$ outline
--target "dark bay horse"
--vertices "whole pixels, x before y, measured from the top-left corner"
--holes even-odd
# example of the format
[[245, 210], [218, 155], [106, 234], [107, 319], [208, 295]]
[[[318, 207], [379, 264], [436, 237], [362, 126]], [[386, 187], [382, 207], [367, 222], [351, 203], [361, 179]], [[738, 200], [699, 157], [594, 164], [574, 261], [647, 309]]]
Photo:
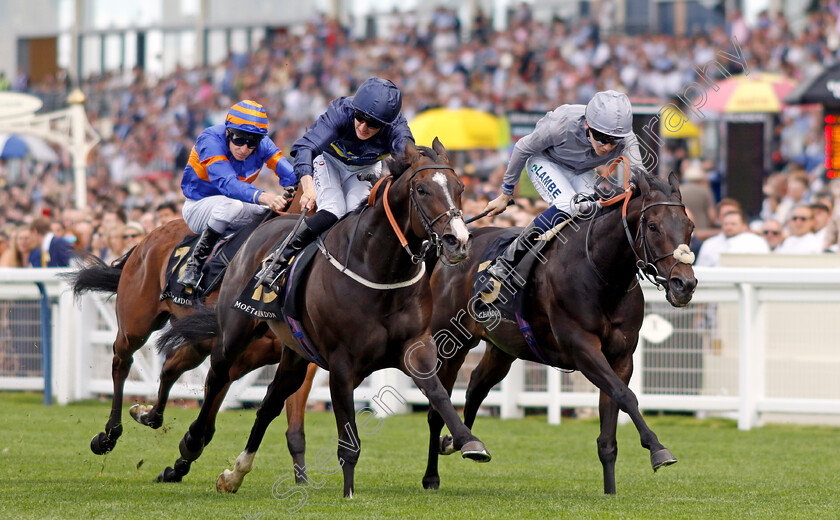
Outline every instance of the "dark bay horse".
[[[123, 430], [122, 421], [123, 390], [133, 359], [133, 354], [145, 344], [150, 334], [159, 329], [171, 318], [181, 318], [195, 311], [193, 307], [175, 304], [171, 299], [160, 301], [160, 296], [165, 284], [169, 259], [173, 251], [191, 232], [182, 219], [176, 219], [149, 232], [140, 244], [112, 265], [96, 261], [72, 273], [68, 278], [75, 296], [91, 291], [116, 295], [115, 309], [119, 329], [113, 347], [112, 377], [114, 388], [111, 412], [104, 431], [94, 436], [90, 445], [94, 454], [104, 454], [113, 450]], [[134, 404], [130, 414], [140, 423], [156, 429], [162, 425], [164, 412], [170, 389], [183, 373], [198, 366], [210, 353], [214, 340], [212, 339], [169, 352], [162, 367], [157, 402], [152, 406]], [[271, 333], [255, 340], [248, 356], [243, 356], [231, 369], [231, 378], [235, 380], [255, 369], [281, 361], [282, 345]], [[304, 453], [303, 414], [309, 386], [305, 385], [287, 404], [288, 418], [297, 417], [297, 423], [290, 422], [287, 436], [294, 463], [302, 466]], [[218, 288], [204, 298], [204, 305], [213, 305], [218, 295]], [[290, 207], [292, 211], [301, 209], [295, 199]]]
[[[277, 373], [259, 410], [245, 449], [238, 457], [233, 471], [225, 471], [216, 482], [220, 492], [235, 492], [252, 467], [255, 454], [271, 421], [282, 411], [283, 401], [303, 383], [308, 362], [315, 358], [330, 369], [330, 389], [339, 437], [338, 455], [344, 477], [344, 496], [354, 496], [354, 469], [360, 454], [352, 391], [373, 371], [397, 366], [414, 379], [453, 434], [453, 444], [465, 457], [484, 462], [491, 458], [485, 447], [461, 422], [439, 380], [432, 376], [436, 362], [436, 348], [431, 336], [432, 297], [420, 250], [425, 239], [442, 253], [441, 261], [451, 265], [466, 259], [470, 237], [461, 215], [460, 202], [463, 185], [455, 175], [443, 146], [436, 138], [431, 149], [407, 145], [405, 156], [389, 158], [389, 170], [394, 177], [385, 179], [383, 187], [373, 189], [369, 202], [339, 221], [324, 238], [324, 248], [347, 268], [346, 272], [319, 253], [301, 279], [306, 294], [301, 303], [301, 325], [311, 342], [308, 354], [298, 345], [285, 321], [261, 322], [231, 307], [272, 247], [295, 224], [291, 218], [278, 218], [258, 229], [234, 258], [224, 281], [216, 309], [219, 338], [211, 353], [211, 369], [207, 376], [204, 406], [180, 443], [181, 457], [161, 474], [162, 480], [179, 480], [214, 435], [210, 405], [229, 385], [229, 368], [246, 349], [252, 338], [270, 328], [286, 346]], [[173, 331], [191, 322], [176, 322]]]
[[[437, 375], [450, 393], [468, 351], [484, 338], [488, 349], [469, 380], [464, 415], [465, 424], [471, 428], [480, 405], [493, 386], [503, 379], [516, 357], [564, 369], [581, 371], [600, 391], [601, 431], [597, 441], [598, 455], [603, 466], [605, 494], [615, 494], [616, 430], [619, 409], [629, 414], [640, 435], [642, 446], [650, 450], [653, 469], [677, 462], [669, 450], [664, 447], [646, 424], [638, 408], [637, 398], [627, 386], [633, 372], [632, 355], [636, 347], [644, 311], [644, 298], [635, 276], [641, 267], [665, 289], [668, 301], [677, 308], [689, 304], [696, 284], [689, 256], [684, 259], [693, 227], [681, 202], [678, 179], [672, 173], [668, 182], [656, 177], [639, 177], [634, 194], [626, 208], [626, 229], [618, 206], [603, 208], [590, 221], [582, 221], [573, 230], [568, 227], [542, 250], [526, 286], [524, 315], [529, 322], [537, 346], [529, 345], [516, 322], [478, 319], [471, 300], [471, 284], [481, 253], [504, 229], [484, 228], [474, 232], [473, 253], [467, 261], [448, 269], [436, 269], [432, 277], [434, 300], [432, 330], [440, 348], [441, 367]], [[439, 488], [438, 455], [451, 452], [448, 437], [440, 437], [443, 422], [435, 410], [430, 410], [428, 418], [430, 430], [429, 461], [422, 485], [429, 490]]]

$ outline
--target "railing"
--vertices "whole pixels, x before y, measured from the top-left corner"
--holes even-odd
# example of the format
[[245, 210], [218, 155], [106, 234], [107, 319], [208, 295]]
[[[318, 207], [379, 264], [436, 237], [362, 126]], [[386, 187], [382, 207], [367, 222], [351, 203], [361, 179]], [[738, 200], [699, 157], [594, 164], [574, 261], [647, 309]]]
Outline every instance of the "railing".
[[[682, 309], [672, 308], [655, 288], [645, 285], [646, 319], [634, 358], [635, 373], [630, 384], [642, 409], [728, 414], [738, 419], [738, 428], [749, 429], [778, 414], [807, 414], [819, 421], [840, 417], [840, 341], [834, 321], [840, 310], [840, 269], [746, 268], [695, 269], [699, 284], [691, 305]], [[45, 387], [40, 359], [52, 363], [51, 387], [59, 404], [113, 392], [110, 371], [116, 324], [112, 300], [91, 294], [75, 303], [67, 287], [54, 277], [61, 269], [0, 269], [0, 305], [7, 309], [0, 335], [0, 389], [41, 390]], [[568, 373], [533, 363], [516, 361], [509, 375], [488, 395], [484, 405], [498, 408], [501, 418], [522, 417], [526, 408], [546, 409], [549, 423], [558, 424], [564, 408], [597, 408], [599, 393], [580, 373]], [[386, 388], [406, 400], [395, 408], [389, 403], [389, 412], [403, 411], [413, 404], [427, 404], [427, 400], [405, 375], [394, 369], [375, 373], [355, 391], [357, 401], [370, 402]], [[125, 394], [152, 398], [156, 395], [161, 359], [149, 345], [137, 351]], [[254, 372], [232, 387], [227, 404], [261, 400], [275, 368], [267, 367]], [[182, 377], [171, 392], [171, 398], [201, 398], [207, 363]], [[35, 282], [43, 283], [50, 302], [52, 352], [40, 352], [40, 295]], [[451, 397], [456, 405], [464, 404], [467, 377], [481, 356], [481, 346], [470, 353]], [[316, 379], [310, 401], [330, 401], [326, 378], [323, 373]]]

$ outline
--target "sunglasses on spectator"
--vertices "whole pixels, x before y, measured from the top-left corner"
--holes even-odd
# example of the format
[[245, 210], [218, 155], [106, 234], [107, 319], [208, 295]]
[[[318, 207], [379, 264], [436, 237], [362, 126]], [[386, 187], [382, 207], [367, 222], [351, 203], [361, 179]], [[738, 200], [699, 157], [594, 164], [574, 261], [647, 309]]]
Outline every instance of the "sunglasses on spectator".
[[619, 137], [611, 136], [598, 131], [590, 127], [589, 132], [593, 139], [600, 144], [605, 145], [611, 145], [616, 144], [621, 142], [623, 138]]
[[374, 129], [378, 129], [383, 127], [385, 125], [383, 123], [374, 119], [370, 116], [359, 110], [354, 110], [354, 118], [358, 121], [366, 124], [369, 128]]
[[247, 136], [233, 132], [230, 132], [230, 140], [234, 145], [239, 146], [246, 146], [250, 149], [254, 149], [258, 147], [259, 144], [262, 139], [262, 136]]
[[763, 229], [762, 234], [766, 235], [770, 235], [777, 236], [781, 234], [781, 232], [776, 230], [764, 230]]
[[131, 239], [136, 238], [140, 236], [141, 235], [136, 233], [134, 234], [125, 234], [121, 237], [124, 239]]
[[801, 216], [792, 216], [791, 219], [791, 221], [798, 221], [796, 220], [806, 221], [811, 219], [811, 217]]

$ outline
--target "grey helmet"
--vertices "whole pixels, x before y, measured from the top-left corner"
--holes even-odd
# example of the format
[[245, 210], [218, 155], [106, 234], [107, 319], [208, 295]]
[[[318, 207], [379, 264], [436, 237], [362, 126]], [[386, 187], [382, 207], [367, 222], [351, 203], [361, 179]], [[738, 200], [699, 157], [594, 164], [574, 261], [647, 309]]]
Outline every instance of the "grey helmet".
[[367, 80], [359, 87], [351, 103], [353, 108], [362, 112], [384, 124], [389, 124], [395, 120], [401, 111], [401, 92], [392, 81], [374, 77]]
[[608, 90], [596, 93], [586, 106], [585, 113], [585, 118], [590, 128], [607, 135], [617, 137], [627, 137], [633, 134], [632, 125], [632, 107], [628, 95], [612, 90]]

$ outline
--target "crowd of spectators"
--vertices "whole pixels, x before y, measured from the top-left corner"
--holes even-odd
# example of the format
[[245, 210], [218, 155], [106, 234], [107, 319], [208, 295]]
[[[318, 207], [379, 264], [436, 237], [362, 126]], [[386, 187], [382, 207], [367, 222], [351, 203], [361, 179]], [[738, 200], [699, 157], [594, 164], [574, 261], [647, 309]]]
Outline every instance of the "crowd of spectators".
[[[53, 234], [111, 261], [156, 226], [180, 215], [180, 178], [196, 136], [207, 126], [222, 123], [227, 109], [240, 99], [256, 99], [268, 109], [273, 141], [285, 152], [334, 97], [351, 94], [365, 78], [375, 75], [392, 79], [404, 92], [403, 112], [408, 120], [432, 107], [472, 107], [501, 115], [512, 110], [548, 111], [563, 103], [584, 103], [598, 90], [611, 89], [627, 92], [631, 98], [667, 103], [684, 85], [696, 80], [696, 69], [715, 59], [717, 51], [733, 52], [732, 37], [736, 38], [750, 71], [772, 72], [799, 80], [840, 59], [840, 11], [837, 0], [816, 1], [802, 32], [792, 32], [782, 14], [762, 13], [754, 27], [746, 24], [737, 12], [725, 24], [688, 36], [645, 35], [631, 36], [616, 34], [602, 16], [584, 20], [538, 22], [525, 3], [514, 12], [505, 30], [493, 31], [490, 19], [479, 12], [466, 35], [455, 12], [440, 7], [426, 26], [409, 12], [379, 18], [381, 37], [360, 37], [334, 21], [319, 19], [303, 27], [273, 32], [252, 53], [232, 55], [219, 64], [191, 69], [180, 68], [162, 78], [151, 77], [138, 68], [86, 78], [82, 83], [88, 117], [104, 141], [91, 152], [87, 177], [88, 211], [75, 211], [69, 158], [65, 153], [58, 164], [0, 163], [0, 248], [8, 251], [9, 265], [20, 264], [32, 248], [31, 225], [37, 217], [49, 217]], [[809, 233], [821, 233], [819, 250], [836, 249], [835, 208], [840, 186], [827, 182], [818, 167], [823, 138], [817, 113], [791, 109], [779, 115], [774, 137], [773, 166], [765, 186], [766, 199], [758, 221], [748, 222], [743, 214], [729, 227], [719, 207], [720, 194], [713, 189], [720, 168], [710, 160], [685, 161], [685, 148], [668, 143], [659, 161], [683, 175], [686, 189], [692, 191], [690, 208], [698, 223], [696, 246], [722, 229], [725, 238], [752, 232], [772, 250], [787, 250], [787, 239]], [[456, 155], [466, 186], [464, 211], [474, 216], [497, 194], [509, 150], [475, 150]], [[538, 198], [518, 197], [517, 204], [495, 219], [480, 219], [475, 225], [522, 226], [547, 206]], [[26, 90], [39, 96], [67, 94], [70, 83], [61, 75], [39, 84], [24, 83]], [[773, 246], [768, 234], [777, 231], [789, 237]], [[256, 182], [264, 187], [276, 179], [266, 174]], [[808, 211], [810, 221], [803, 224], [796, 218]], [[734, 62], [730, 73], [742, 72]]]

